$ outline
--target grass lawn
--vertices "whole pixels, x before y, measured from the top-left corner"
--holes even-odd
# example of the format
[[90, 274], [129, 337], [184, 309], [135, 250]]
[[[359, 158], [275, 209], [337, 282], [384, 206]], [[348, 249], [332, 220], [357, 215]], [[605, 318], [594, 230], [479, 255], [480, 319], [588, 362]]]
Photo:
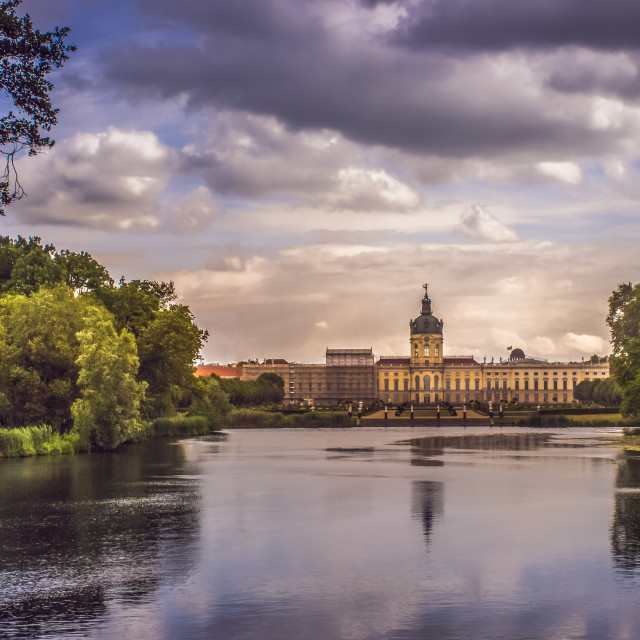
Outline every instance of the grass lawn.
[[601, 421], [620, 422], [623, 420], [620, 413], [613, 413], [611, 414], [601, 414], [579, 415], [565, 416], [569, 421], [576, 422], [584, 423]]

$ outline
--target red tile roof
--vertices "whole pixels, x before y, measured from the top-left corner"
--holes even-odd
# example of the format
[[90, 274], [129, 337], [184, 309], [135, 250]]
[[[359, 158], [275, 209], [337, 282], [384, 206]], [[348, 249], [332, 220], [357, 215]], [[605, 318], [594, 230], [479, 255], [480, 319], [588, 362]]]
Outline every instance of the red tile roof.
[[208, 376], [212, 374], [216, 374], [222, 378], [230, 378], [239, 377], [242, 375], [241, 366], [231, 365], [200, 365], [196, 367], [195, 376]]

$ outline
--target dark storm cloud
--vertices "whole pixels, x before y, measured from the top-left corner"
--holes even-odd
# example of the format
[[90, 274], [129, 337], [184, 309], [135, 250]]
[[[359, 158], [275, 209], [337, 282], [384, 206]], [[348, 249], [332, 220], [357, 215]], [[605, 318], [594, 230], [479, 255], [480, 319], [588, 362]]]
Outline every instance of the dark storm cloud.
[[421, 4], [419, 9], [410, 13], [399, 28], [396, 41], [414, 48], [437, 49], [462, 49], [492, 51], [520, 48], [552, 48], [572, 45], [604, 50], [640, 49], [640, 3], [634, 0], [525, 0], [432, 0]]
[[230, 8], [224, 2], [204, 3], [188, 0], [180, 4], [180, 14], [175, 3], [167, 0], [161, 4], [153, 3], [153, 10], [176, 20], [181, 16], [194, 31], [194, 43], [158, 47], [130, 44], [110, 53], [106, 59], [108, 80], [132, 96], [169, 99], [185, 95], [191, 108], [213, 106], [275, 116], [292, 129], [325, 128], [341, 131], [352, 140], [451, 157], [496, 153], [505, 149], [529, 146], [556, 148], [562, 144], [597, 151], [602, 143], [595, 135], [585, 140], [581, 125], [549, 113], [541, 113], [539, 104], [517, 104], [511, 95], [484, 95], [484, 78], [470, 78], [464, 87], [447, 85], [456, 74], [465, 73], [451, 59], [436, 55], [418, 55], [387, 48], [370, 38], [351, 43], [333, 36], [318, 16], [309, 13], [309, 3], [245, 0]]

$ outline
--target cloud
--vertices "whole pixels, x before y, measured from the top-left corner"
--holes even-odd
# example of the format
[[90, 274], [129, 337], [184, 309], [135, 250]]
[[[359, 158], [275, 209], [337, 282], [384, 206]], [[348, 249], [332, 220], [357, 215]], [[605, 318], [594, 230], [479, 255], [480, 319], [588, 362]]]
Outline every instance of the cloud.
[[[272, 117], [289, 131], [332, 131], [351, 142], [452, 159], [517, 156], [553, 161], [558, 154], [583, 156], [619, 149], [637, 128], [637, 123], [623, 120], [623, 126], [605, 132], [592, 127], [590, 111], [581, 96], [549, 90], [547, 68], [533, 57], [503, 55], [498, 52], [459, 58], [437, 49], [419, 50], [400, 47], [376, 33], [375, 12], [357, 3], [244, 0], [230, 5], [221, 0], [205, 3], [189, 0], [181, 3], [146, 1], [142, 4], [154, 26], [170, 20], [172, 38], [153, 40], [154, 44], [125, 43], [102, 56], [106, 85], [135, 101], [183, 101], [188, 112], [214, 110]], [[496, 20], [496, 2], [474, 3], [453, 2], [449, 19], [472, 26], [475, 13]], [[419, 3], [401, 3], [409, 26], [437, 19], [442, 3], [432, 1], [429, 16], [422, 15]], [[299, 174], [305, 168], [291, 164], [292, 173]], [[568, 8], [584, 13], [574, 1]], [[276, 184], [282, 172], [275, 167]], [[220, 163], [215, 170], [224, 173], [224, 166]], [[188, 37], [177, 37], [183, 28]], [[553, 16], [551, 4], [543, 4]]]
[[[435, 315], [445, 321], [445, 353], [474, 354], [478, 359], [508, 357], [507, 346], [523, 348], [527, 354], [557, 360], [577, 359], [595, 352], [603, 354], [607, 333], [605, 322], [608, 296], [617, 281], [621, 260], [632, 269], [640, 269], [640, 260], [634, 247], [521, 242], [501, 244], [497, 252], [495, 243], [450, 245], [399, 243], [382, 247], [333, 243], [288, 247], [269, 255], [254, 250], [252, 257], [241, 257], [239, 252], [225, 254], [228, 258], [208, 267], [157, 272], [154, 277], [174, 281], [180, 297], [188, 301], [200, 325], [209, 330], [212, 337], [205, 351], [208, 361], [232, 361], [248, 357], [283, 357], [290, 360], [322, 362], [325, 347], [363, 348], [372, 346], [377, 355], [407, 354], [408, 320], [420, 313], [421, 283], [428, 280]], [[567, 338], [569, 334], [599, 338], [600, 342]]]
[[155, 229], [160, 225], [158, 196], [165, 187], [172, 169], [176, 165], [174, 153], [160, 142], [156, 135], [150, 131], [126, 130], [110, 127], [99, 134], [79, 133], [69, 140], [60, 141], [53, 150], [34, 158], [25, 158], [17, 165], [20, 179], [28, 195], [11, 210], [22, 219], [31, 222], [91, 227], [112, 230], [125, 230], [133, 228]]
[[499, 243], [508, 242], [516, 242], [520, 239], [517, 234], [502, 223], [483, 205], [478, 204], [474, 204], [461, 214], [458, 229], [464, 233], [471, 236]]
[[213, 200], [210, 190], [205, 187], [200, 186], [180, 201], [174, 204], [171, 208], [174, 218], [175, 225], [180, 229], [190, 231], [204, 227], [215, 217], [218, 212], [218, 207]]
[[632, 0], [612, 0], [607, 3], [579, 0], [520, 0], [516, 3], [509, 0], [431, 0], [415, 6], [401, 26], [396, 41], [414, 48], [440, 48], [482, 51], [500, 51], [518, 48], [548, 48], [578, 46], [604, 50], [637, 49], [640, 45], [634, 25], [640, 21], [640, 7]]
[[580, 183], [582, 180], [582, 173], [580, 167], [576, 164], [572, 162], [551, 162], [550, 161], [537, 163], [537, 169], [543, 174], [552, 177], [562, 182], [575, 185]]
[[610, 352], [610, 346], [608, 342], [600, 336], [584, 334], [579, 335], [572, 332], [567, 332], [562, 339], [563, 343], [569, 348], [580, 353], [596, 354], [600, 355], [605, 354]]

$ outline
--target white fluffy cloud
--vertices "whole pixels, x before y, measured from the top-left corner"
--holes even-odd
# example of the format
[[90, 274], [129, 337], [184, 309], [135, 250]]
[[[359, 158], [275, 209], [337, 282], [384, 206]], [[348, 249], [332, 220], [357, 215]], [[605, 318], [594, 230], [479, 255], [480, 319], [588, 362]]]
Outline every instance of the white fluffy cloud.
[[35, 158], [27, 158], [18, 164], [20, 179], [28, 195], [11, 210], [22, 219], [31, 222], [62, 224], [113, 230], [125, 230], [133, 228], [155, 229], [160, 225], [158, 196], [166, 186], [170, 174], [175, 165], [175, 154], [160, 142], [156, 135], [150, 131], [122, 130], [110, 126], [105, 132], [95, 134], [79, 133], [69, 140], [61, 141], [50, 151]]
[[602, 336], [583, 334], [577, 334], [572, 332], [568, 332], [562, 337], [563, 344], [570, 348], [570, 349], [588, 354], [599, 354], [607, 353], [610, 349], [610, 345]]
[[582, 180], [582, 172], [580, 168], [576, 163], [567, 161], [563, 162], [557, 162], [545, 161], [537, 164], [537, 169], [543, 174], [572, 185], [579, 184]]
[[520, 239], [516, 233], [505, 225], [483, 205], [479, 204], [473, 204], [465, 211], [460, 215], [460, 224], [458, 229], [468, 235], [498, 243], [511, 242], [516, 242]]

